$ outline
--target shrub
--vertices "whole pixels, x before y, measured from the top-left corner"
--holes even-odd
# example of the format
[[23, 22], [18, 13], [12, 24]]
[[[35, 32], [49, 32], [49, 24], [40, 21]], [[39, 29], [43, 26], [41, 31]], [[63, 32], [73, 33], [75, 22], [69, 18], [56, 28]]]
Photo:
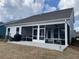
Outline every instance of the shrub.
[[15, 34], [14, 37], [14, 41], [20, 41], [21, 39], [21, 35], [19, 34]]

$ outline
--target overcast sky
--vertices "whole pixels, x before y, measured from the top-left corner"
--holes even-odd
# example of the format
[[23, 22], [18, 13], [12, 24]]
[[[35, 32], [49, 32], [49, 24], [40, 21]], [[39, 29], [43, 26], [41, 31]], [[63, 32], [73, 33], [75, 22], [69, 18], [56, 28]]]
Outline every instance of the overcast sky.
[[75, 16], [75, 24], [74, 29], [76, 29], [76, 31], [79, 31], [79, 4], [78, 6], [79, 0], [0, 0], [0, 21], [6, 22], [14, 20], [16, 20], [31, 16], [36, 14], [48, 12], [62, 9], [69, 8], [73, 7], [74, 8]]

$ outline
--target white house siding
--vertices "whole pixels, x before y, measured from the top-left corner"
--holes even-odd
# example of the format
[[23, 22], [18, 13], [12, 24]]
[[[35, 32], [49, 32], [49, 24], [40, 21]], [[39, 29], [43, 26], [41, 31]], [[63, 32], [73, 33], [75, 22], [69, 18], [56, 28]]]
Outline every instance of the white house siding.
[[74, 30], [74, 21], [73, 17], [74, 19], [73, 15], [73, 11], [70, 18], [71, 19], [67, 21], [68, 26], [69, 24], [70, 30], [70, 44], [72, 40], [71, 39], [75, 37]]
[[6, 30], [6, 36], [8, 33], [8, 28], [10, 28], [10, 36], [13, 37], [15, 37], [13, 36], [17, 33], [16, 32], [17, 27], [19, 28], [19, 34], [21, 34], [21, 26], [13, 26], [9, 26], [11, 27], [7, 27]]

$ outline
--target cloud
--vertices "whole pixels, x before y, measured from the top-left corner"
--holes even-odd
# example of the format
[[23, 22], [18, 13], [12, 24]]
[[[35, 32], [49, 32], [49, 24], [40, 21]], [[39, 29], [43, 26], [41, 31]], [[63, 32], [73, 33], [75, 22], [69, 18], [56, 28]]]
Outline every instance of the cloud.
[[6, 18], [6, 14], [7, 12], [3, 9], [5, 8], [1, 8], [2, 6], [1, 4], [0, 11], [0, 21], [1, 21]]
[[5, 0], [0, 0], [0, 7], [4, 6], [5, 2]]
[[78, 3], [79, 5], [79, 0], [67, 0], [69, 1], [65, 0], [60, 0], [59, 4], [58, 5], [59, 9], [72, 8], [74, 8], [75, 12], [75, 16], [79, 15], [79, 8], [77, 7], [79, 7]]
[[74, 28], [79, 27], [79, 16], [75, 16], [75, 18], [76, 20], [74, 25], [76, 27]]
[[34, 0], [24, 0], [24, 1], [23, 5], [26, 6], [30, 7], [33, 1]]
[[[15, 20], [21, 19], [27, 17], [31, 16], [32, 15], [39, 14], [45, 12], [49, 12], [57, 10], [56, 9], [56, 7], [52, 6], [48, 3], [45, 4], [44, 2], [47, 0], [0, 0], [0, 21], [4, 21], [5, 22]], [[49, 0], [49, 2], [50, 2], [50, 1]]]
[[77, 31], [75, 32], [79, 32], [79, 27], [77, 27], [73, 29]]
[[14, 20], [21, 19], [27, 17], [28, 17], [35, 14], [42, 13], [42, 9], [44, 4], [44, 0], [36, 0], [35, 4], [33, 1], [35, 0], [1, 0], [0, 3], [0, 21], [4, 21], [5, 22], [10, 21], [16, 19]]
[[25, 1], [26, 0], [1, 0], [0, 3], [0, 21], [7, 22], [7, 21], [11, 21], [15, 19], [15, 20], [27, 17], [33, 15], [33, 11], [31, 7], [30, 6], [28, 7], [27, 5], [23, 5]]
[[61, 9], [70, 8], [74, 8], [75, 20], [75, 26], [74, 26], [76, 29], [76, 31], [79, 31], [79, 23], [78, 25], [79, 21], [79, 0], [60, 0], [59, 5], [58, 3], [58, 8]]
[[36, 14], [39, 13], [37, 14], [42, 13], [42, 10], [44, 6], [44, 0], [39, 0], [35, 1], [35, 2], [31, 4], [31, 6], [35, 15]]
[[51, 12], [56, 10], [56, 7], [48, 5], [47, 3], [45, 6], [45, 8], [44, 12], [46, 13], [47, 12]]

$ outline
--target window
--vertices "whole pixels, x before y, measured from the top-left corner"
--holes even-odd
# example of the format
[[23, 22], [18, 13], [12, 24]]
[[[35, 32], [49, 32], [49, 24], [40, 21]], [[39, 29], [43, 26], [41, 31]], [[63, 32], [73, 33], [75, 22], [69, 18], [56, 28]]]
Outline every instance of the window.
[[16, 31], [19, 32], [19, 28], [17, 28]]
[[10, 28], [8, 28], [8, 34], [10, 32]]
[[9, 39], [10, 37], [10, 28], [8, 28], [7, 38]]

